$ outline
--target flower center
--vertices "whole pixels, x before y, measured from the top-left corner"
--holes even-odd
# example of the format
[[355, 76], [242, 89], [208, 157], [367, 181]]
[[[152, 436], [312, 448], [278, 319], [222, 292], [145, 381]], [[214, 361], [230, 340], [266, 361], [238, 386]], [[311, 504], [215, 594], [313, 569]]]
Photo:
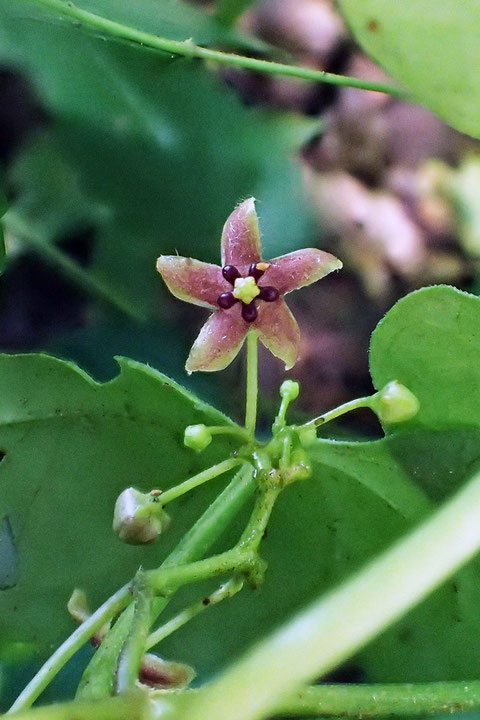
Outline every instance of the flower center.
[[236, 279], [234, 285], [233, 296], [248, 306], [260, 293], [260, 289], [258, 287], [254, 277], [248, 276], [244, 278], [242, 277]]
[[230, 308], [239, 300], [242, 304], [242, 317], [247, 322], [251, 322], [255, 321], [258, 315], [257, 308], [254, 301], [256, 297], [266, 302], [275, 302], [279, 297], [279, 293], [276, 288], [269, 286], [258, 287], [257, 283], [269, 266], [269, 263], [263, 262], [251, 264], [247, 277], [242, 277], [237, 269], [233, 265], [228, 265], [222, 268], [223, 277], [234, 287], [233, 291], [223, 293], [218, 297], [217, 302], [220, 308], [225, 310]]

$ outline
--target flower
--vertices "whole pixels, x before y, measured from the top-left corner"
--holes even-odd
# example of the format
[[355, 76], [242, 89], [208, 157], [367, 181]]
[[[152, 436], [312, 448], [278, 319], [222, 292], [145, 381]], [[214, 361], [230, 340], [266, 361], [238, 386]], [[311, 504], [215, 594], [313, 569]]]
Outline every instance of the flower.
[[260, 235], [254, 199], [250, 198], [238, 205], [228, 218], [224, 226], [221, 241], [221, 267], [193, 259], [176, 256], [159, 256], [156, 266], [169, 289], [177, 298], [215, 311], [202, 328], [192, 348], [186, 364], [188, 374], [194, 371], [217, 371], [225, 368], [238, 354], [249, 331], [255, 331], [263, 344], [290, 369], [298, 358], [300, 338], [298, 325], [281, 296], [315, 282], [329, 273], [342, 267], [342, 263], [332, 255], [317, 249], [305, 249], [290, 253], [266, 262], [261, 259]]

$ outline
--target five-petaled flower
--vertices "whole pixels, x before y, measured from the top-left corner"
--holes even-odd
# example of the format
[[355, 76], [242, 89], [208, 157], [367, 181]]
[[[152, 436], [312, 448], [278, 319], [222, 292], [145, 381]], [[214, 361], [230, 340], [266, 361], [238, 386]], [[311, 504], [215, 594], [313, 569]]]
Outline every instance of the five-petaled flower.
[[342, 263], [332, 255], [317, 249], [303, 249], [266, 262], [261, 259], [260, 236], [254, 199], [250, 198], [236, 207], [224, 225], [221, 242], [221, 255], [222, 267], [179, 256], [159, 256], [157, 267], [170, 291], [180, 299], [215, 311], [205, 324], [192, 348], [186, 364], [187, 372], [220, 370], [226, 367], [237, 355], [249, 331], [254, 330], [263, 344], [276, 356], [284, 361], [287, 369], [291, 368], [297, 360], [300, 341], [299, 328], [293, 316], [282, 298], [287, 293], [315, 282], [329, 273], [342, 267]]

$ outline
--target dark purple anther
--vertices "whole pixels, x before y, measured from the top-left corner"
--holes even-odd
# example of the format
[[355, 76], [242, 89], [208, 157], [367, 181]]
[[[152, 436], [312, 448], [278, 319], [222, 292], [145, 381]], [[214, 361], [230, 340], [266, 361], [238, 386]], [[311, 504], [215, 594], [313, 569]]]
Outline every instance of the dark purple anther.
[[270, 286], [260, 287], [260, 293], [259, 298], [266, 302], [273, 302], [279, 298], [279, 291], [274, 287]]
[[261, 278], [265, 271], [266, 270], [259, 267], [258, 267], [257, 263], [254, 263], [250, 265], [248, 275], [254, 277], [254, 278], [257, 283], [260, 278]]
[[234, 296], [232, 292], [225, 292], [218, 297], [217, 302], [220, 308], [224, 309], [228, 309], [232, 307], [238, 300]]
[[258, 315], [256, 306], [254, 301], [250, 302], [252, 303], [246, 304], [242, 304], [242, 316], [245, 321], [250, 323], [257, 319], [257, 315]]
[[236, 279], [240, 278], [240, 274], [236, 267], [232, 265], [225, 265], [222, 270], [222, 274], [225, 280], [227, 280], [230, 284], [234, 285]]

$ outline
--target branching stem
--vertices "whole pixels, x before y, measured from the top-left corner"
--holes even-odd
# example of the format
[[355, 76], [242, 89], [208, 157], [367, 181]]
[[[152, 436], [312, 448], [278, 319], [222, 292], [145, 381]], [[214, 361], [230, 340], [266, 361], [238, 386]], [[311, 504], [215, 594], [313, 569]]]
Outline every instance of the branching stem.
[[[182, 539], [179, 544], [163, 563], [164, 568], [189, 563], [207, 554], [211, 546], [225, 529], [240, 509], [251, 496], [255, 487], [252, 478], [253, 468], [245, 463], [236, 474], [227, 487], [217, 498]], [[131, 605], [122, 614], [95, 654], [84, 672], [76, 696], [85, 699], [96, 699], [107, 696], [111, 691], [113, 677], [119, 653], [128, 634], [133, 616]], [[156, 597], [153, 604], [152, 623], [168, 605], [169, 597]]]

